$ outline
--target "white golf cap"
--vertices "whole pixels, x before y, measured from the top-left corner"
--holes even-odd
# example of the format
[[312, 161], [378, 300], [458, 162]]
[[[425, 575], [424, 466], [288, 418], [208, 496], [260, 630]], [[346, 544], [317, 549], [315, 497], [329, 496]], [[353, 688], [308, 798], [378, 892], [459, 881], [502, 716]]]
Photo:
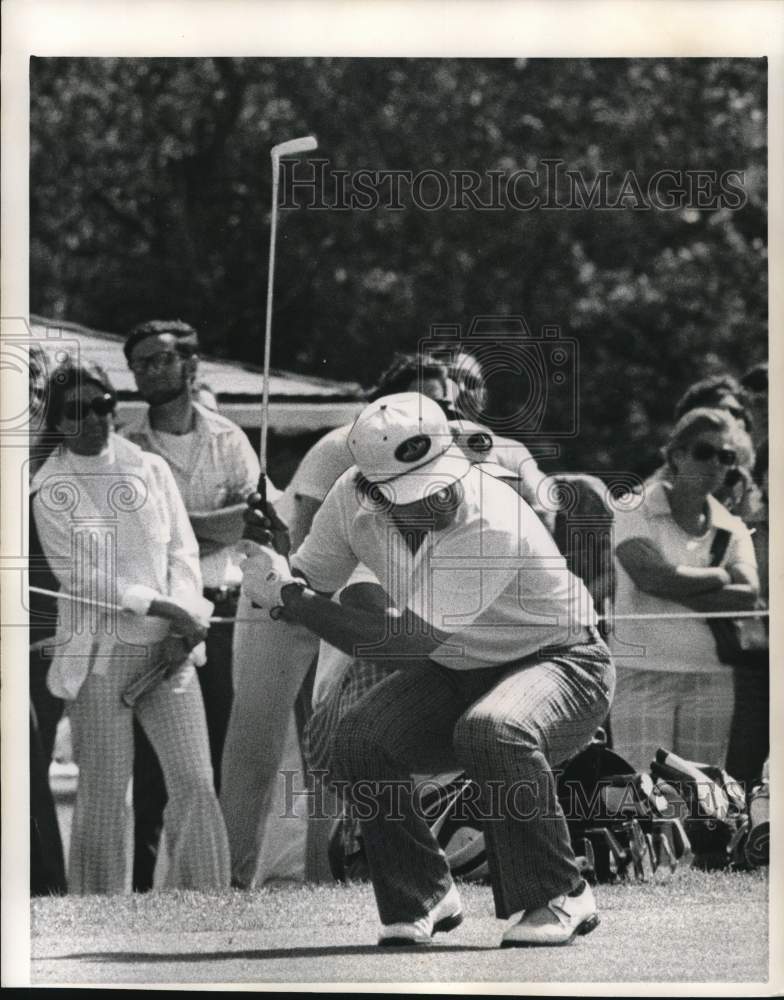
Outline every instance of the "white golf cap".
[[418, 501], [462, 479], [471, 467], [471, 463], [456, 445], [446, 415], [434, 400], [415, 392], [404, 392], [382, 397], [369, 404], [358, 416], [349, 434], [348, 445], [357, 466], [366, 479], [377, 486], [381, 494], [393, 504], [404, 505]]

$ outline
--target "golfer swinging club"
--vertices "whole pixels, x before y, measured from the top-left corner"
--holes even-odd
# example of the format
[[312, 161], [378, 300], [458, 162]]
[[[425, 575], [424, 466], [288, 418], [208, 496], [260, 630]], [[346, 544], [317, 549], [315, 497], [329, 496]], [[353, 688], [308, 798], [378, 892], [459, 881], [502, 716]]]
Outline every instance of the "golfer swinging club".
[[[246, 517], [259, 542], [245, 563], [244, 586], [251, 600], [286, 621], [304, 626], [352, 656], [391, 662], [398, 668], [347, 710], [334, 731], [332, 778], [342, 781], [349, 806], [361, 804], [362, 833], [382, 926], [380, 945], [427, 944], [435, 932], [451, 930], [462, 921], [461, 902], [445, 857], [424, 819], [416, 811], [410, 775], [462, 769], [479, 785], [488, 859], [497, 917], [511, 920], [500, 946], [564, 945], [599, 924], [593, 893], [578, 871], [551, 769], [584, 749], [610, 709], [615, 671], [608, 651], [595, 628], [595, 610], [585, 587], [569, 570], [542, 522], [509, 485], [472, 466], [453, 442], [447, 421], [437, 404], [416, 392], [381, 397], [360, 412], [348, 439], [356, 464], [337, 480], [314, 519], [311, 532], [288, 563], [279, 539], [280, 521], [251, 506]], [[329, 601], [360, 561], [374, 573], [388, 594], [386, 611], [345, 606]]]

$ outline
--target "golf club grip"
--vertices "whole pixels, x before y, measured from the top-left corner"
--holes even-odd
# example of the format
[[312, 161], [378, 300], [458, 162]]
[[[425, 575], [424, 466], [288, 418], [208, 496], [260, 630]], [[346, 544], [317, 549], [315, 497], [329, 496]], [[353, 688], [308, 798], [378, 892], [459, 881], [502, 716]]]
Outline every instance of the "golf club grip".
[[260, 496], [261, 500], [260, 504], [262, 507], [266, 507], [267, 499], [267, 492], [266, 488], [267, 484], [266, 472], [262, 471], [259, 476], [256, 491]]
[[[259, 476], [256, 492], [261, 499], [252, 505], [254, 509], [261, 509], [267, 517], [267, 491], [266, 487], [267, 483], [266, 473], [262, 471]], [[247, 539], [258, 542], [260, 544], [265, 544], [267, 539], [258, 537], [258, 531], [263, 530], [250, 524], [246, 523], [242, 536], [243, 539]]]

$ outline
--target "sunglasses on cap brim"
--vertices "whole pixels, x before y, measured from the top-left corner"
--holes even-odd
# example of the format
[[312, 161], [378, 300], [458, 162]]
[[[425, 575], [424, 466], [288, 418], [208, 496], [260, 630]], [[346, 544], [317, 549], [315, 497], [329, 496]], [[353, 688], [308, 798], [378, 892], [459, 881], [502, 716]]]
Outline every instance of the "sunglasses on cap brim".
[[99, 416], [106, 416], [114, 411], [116, 404], [115, 398], [110, 392], [103, 395], [96, 397], [89, 401], [81, 399], [66, 402], [63, 407], [63, 417], [69, 421], [78, 422], [83, 422], [88, 416], [92, 412]]

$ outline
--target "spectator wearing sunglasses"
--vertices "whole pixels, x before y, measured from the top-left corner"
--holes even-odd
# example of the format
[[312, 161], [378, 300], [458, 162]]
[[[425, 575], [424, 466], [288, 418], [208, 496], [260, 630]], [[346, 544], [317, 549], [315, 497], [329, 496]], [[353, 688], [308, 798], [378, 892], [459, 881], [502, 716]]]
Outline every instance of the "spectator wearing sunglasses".
[[[672, 616], [690, 611], [739, 611], [754, 608], [759, 587], [756, 559], [751, 534], [741, 520], [715, 499], [713, 493], [736, 462], [734, 418], [724, 410], [699, 408], [686, 412], [676, 425], [664, 450], [670, 477], [649, 482], [642, 496], [631, 494], [615, 508], [615, 553], [617, 568], [616, 614], [657, 614]], [[719, 660], [713, 634], [705, 619], [664, 618], [660, 619], [615, 621], [612, 647], [619, 670], [612, 725], [615, 748], [637, 767], [647, 768], [659, 745], [690, 759], [722, 764], [727, 750], [734, 701], [732, 668]], [[729, 533], [729, 542], [717, 566], [714, 543], [719, 528]]]
[[[228, 840], [214, 788], [203, 702], [192, 664], [202, 658], [211, 605], [203, 599], [197, 543], [172, 473], [163, 459], [143, 451], [113, 431], [114, 391], [104, 372], [95, 365], [61, 366], [48, 379], [47, 425], [62, 439], [32, 480], [33, 512], [43, 552], [64, 594], [93, 599], [91, 606], [60, 600], [58, 630], [48, 683], [51, 693], [67, 702], [80, 777], [69, 846], [68, 890], [77, 894], [118, 894], [130, 888], [130, 859], [127, 855], [126, 792], [134, 760], [133, 720], [136, 716], [162, 762], [169, 798], [164, 818], [168, 859], [165, 887], [210, 890], [229, 886]], [[129, 685], [157, 665], [161, 667], [161, 681], [131, 708], [121, 698]]]
[[[752, 472], [755, 458], [753, 439], [755, 421], [748, 397], [738, 380], [727, 373], [709, 377], [692, 384], [677, 402], [674, 411], [674, 421], [678, 421], [691, 410], [708, 407], [725, 411], [734, 418], [734, 446], [738, 459], [726, 472], [713, 494], [729, 510], [740, 517], [749, 525], [753, 521], [760, 502], [759, 491], [755, 485]], [[666, 461], [657, 469], [645, 485], [658, 480], [671, 481], [671, 471]]]

